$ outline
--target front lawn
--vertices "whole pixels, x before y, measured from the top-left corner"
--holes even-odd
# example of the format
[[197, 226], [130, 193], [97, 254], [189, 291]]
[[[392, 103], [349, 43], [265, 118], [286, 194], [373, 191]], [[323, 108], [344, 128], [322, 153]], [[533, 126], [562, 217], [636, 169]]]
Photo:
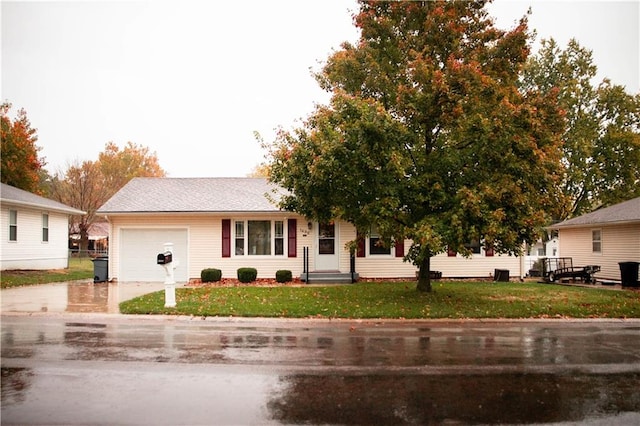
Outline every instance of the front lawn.
[[85, 257], [81, 258], [73, 257], [69, 259], [69, 268], [57, 270], [14, 270], [3, 271], [0, 275], [0, 288], [5, 288], [28, 285], [43, 284], [48, 283], [70, 281], [93, 278], [94, 277], [93, 264], [90, 258]]
[[164, 291], [148, 294], [120, 304], [120, 312], [127, 314], [165, 314], [207, 316], [279, 317], [312, 318], [404, 318], [408, 319], [467, 318], [640, 318], [640, 293], [629, 290], [617, 291], [613, 290], [530, 283], [462, 282], [433, 282], [433, 292], [425, 294], [417, 291], [415, 282], [397, 283], [359, 283], [351, 285], [316, 287], [293, 287], [289, 286], [273, 287], [205, 287], [176, 289], [177, 308], [164, 308]]

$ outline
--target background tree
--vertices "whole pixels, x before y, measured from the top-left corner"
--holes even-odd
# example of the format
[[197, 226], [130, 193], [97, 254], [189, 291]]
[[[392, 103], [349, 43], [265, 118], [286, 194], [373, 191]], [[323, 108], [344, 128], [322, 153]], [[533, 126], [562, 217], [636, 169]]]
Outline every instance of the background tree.
[[542, 40], [542, 46], [538, 53], [530, 58], [523, 72], [521, 85], [524, 90], [537, 90], [543, 93], [558, 93], [559, 105], [564, 110], [566, 118], [563, 134], [563, 163], [565, 171], [561, 186], [563, 193], [571, 202], [557, 219], [564, 219], [590, 212], [594, 208], [611, 205], [640, 195], [640, 95], [628, 95], [622, 86], [614, 85], [606, 79], [597, 87], [592, 86], [598, 69], [593, 62], [591, 51], [580, 46], [576, 40], [571, 40], [563, 51], [553, 39]]
[[562, 202], [555, 190], [559, 177], [561, 116], [552, 93], [545, 97], [535, 91], [518, 91], [518, 79], [529, 53], [526, 18], [514, 29], [507, 32], [496, 29], [484, 8], [485, 2], [404, 2], [360, 1], [360, 9], [354, 19], [362, 34], [356, 46], [346, 43], [331, 56], [317, 78], [322, 87], [332, 93], [331, 105], [318, 107], [301, 128], [280, 132], [270, 148], [272, 180], [292, 192], [282, 200], [282, 206], [318, 220], [341, 219], [353, 223], [362, 235], [374, 224], [387, 244], [410, 238], [413, 243], [405, 258], [419, 267], [418, 290], [430, 291], [430, 258], [448, 248], [469, 256], [468, 242], [478, 239], [499, 253], [521, 254], [522, 243], [535, 241], [550, 212]]
[[131, 179], [135, 177], [164, 177], [167, 173], [160, 167], [156, 154], [150, 152], [148, 148], [128, 142], [122, 151], [112, 142], [108, 142], [105, 146], [105, 150], [100, 153], [97, 161], [88, 161], [72, 163], [64, 173], [58, 173], [52, 178], [51, 189], [53, 197], [59, 201], [86, 212], [84, 216], [72, 217], [71, 226], [80, 233], [80, 250], [88, 250], [89, 230], [92, 224], [99, 220], [95, 213], [102, 205]]
[[1, 149], [0, 158], [1, 182], [33, 193], [40, 194], [40, 174], [45, 162], [38, 154], [41, 148], [36, 145], [37, 139], [36, 129], [31, 128], [30, 122], [24, 109], [18, 111], [16, 119], [12, 121], [9, 116], [9, 112], [12, 106], [10, 103], [3, 103], [0, 107]]
[[135, 177], [162, 177], [166, 176], [165, 171], [160, 167], [156, 152], [150, 152], [149, 148], [135, 144], [129, 141], [122, 150], [113, 142], [108, 142], [105, 146], [104, 152], [99, 153], [98, 164], [104, 180], [105, 192], [105, 202], [128, 182]]

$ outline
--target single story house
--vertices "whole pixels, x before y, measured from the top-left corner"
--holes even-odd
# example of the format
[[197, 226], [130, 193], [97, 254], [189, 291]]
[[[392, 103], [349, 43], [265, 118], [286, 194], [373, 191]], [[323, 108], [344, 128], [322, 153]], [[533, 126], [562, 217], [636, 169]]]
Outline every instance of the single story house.
[[2, 183], [0, 196], [1, 216], [0, 237], [2, 250], [0, 260], [0, 270], [11, 270], [15, 269], [32, 270], [63, 269], [68, 267], [69, 215], [83, 215], [85, 212], [50, 199], [45, 198], [12, 186]]
[[[335, 274], [333, 279], [351, 277], [352, 268], [350, 254], [345, 244], [356, 239], [356, 228], [347, 222], [318, 223], [291, 212], [281, 210], [272, 202], [280, 190], [263, 178], [134, 178], [101, 207], [97, 213], [110, 221], [108, 277], [121, 281], [164, 281], [165, 269], [156, 263], [158, 254], [162, 252], [165, 243], [173, 243], [174, 274], [177, 283], [199, 278], [204, 268], [219, 268], [225, 278], [235, 278], [239, 267], [255, 267], [259, 278], [274, 278], [277, 270], [290, 270], [295, 278], [322, 272]], [[391, 249], [378, 246], [376, 232], [373, 228], [357, 252], [354, 273], [363, 278], [415, 278], [417, 268], [402, 259], [410, 246], [409, 240]], [[491, 277], [496, 269], [507, 269], [513, 277], [524, 273], [524, 260], [517, 257], [495, 255], [477, 243], [472, 260], [453, 253], [444, 253], [432, 259], [432, 270], [442, 272], [443, 277]]]
[[558, 223], [549, 228], [558, 230], [559, 251], [563, 257], [572, 257], [573, 266], [600, 265], [601, 271], [595, 275], [596, 280], [608, 280], [617, 281], [621, 280], [620, 262], [640, 262], [640, 197], [611, 206], [596, 210], [590, 213]]

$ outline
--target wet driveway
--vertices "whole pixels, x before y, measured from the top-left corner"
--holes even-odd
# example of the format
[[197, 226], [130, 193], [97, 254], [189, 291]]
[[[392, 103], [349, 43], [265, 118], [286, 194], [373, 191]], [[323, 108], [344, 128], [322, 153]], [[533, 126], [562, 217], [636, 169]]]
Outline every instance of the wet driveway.
[[164, 283], [132, 282], [123, 283], [111, 282], [94, 283], [92, 279], [76, 281], [19, 287], [0, 290], [2, 313], [15, 312], [48, 312], [59, 313], [63, 312], [82, 313], [119, 313], [119, 303], [147, 293], [164, 290]]
[[135, 424], [242, 425], [287, 424], [337, 425], [521, 424], [640, 424], [640, 320], [584, 321], [411, 321], [293, 320], [127, 316], [107, 314], [3, 314], [2, 319], [2, 424]]

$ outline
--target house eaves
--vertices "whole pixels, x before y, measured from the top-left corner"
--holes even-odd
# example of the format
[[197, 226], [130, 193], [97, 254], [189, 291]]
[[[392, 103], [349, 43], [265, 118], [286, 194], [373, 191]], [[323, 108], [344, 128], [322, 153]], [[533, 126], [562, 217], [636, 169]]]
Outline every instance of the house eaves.
[[85, 215], [86, 212], [69, 206], [64, 204], [23, 190], [3, 183], [1, 186], [0, 199], [0, 204], [31, 208], [52, 212], [56, 212], [73, 215]]
[[548, 229], [557, 229], [587, 227], [611, 225], [640, 224], [640, 196], [633, 199], [591, 212], [587, 214], [549, 226]]

